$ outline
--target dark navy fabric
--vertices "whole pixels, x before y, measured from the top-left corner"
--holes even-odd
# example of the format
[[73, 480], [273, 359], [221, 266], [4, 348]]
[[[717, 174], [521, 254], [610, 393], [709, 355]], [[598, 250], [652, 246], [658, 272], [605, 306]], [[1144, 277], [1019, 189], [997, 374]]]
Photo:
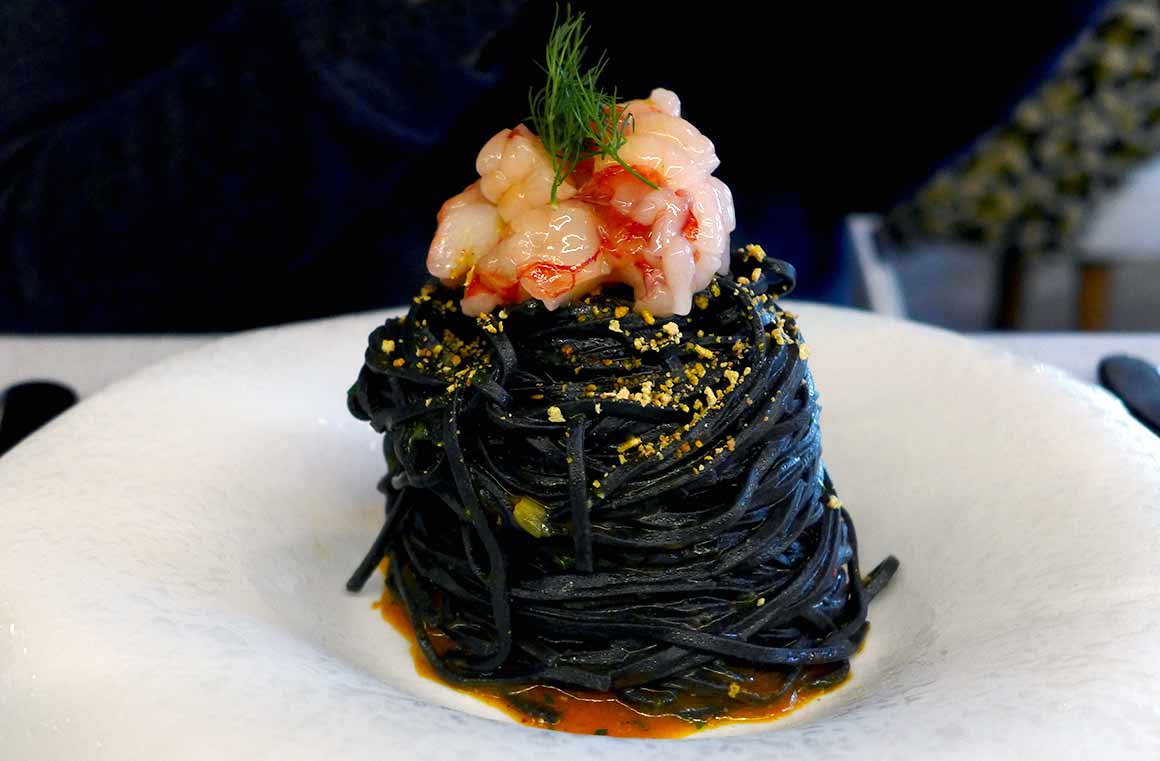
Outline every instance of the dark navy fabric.
[[[541, 0], [333, 0], [204, 0], [186, 4], [5, 1], [0, 4], [0, 331], [205, 331], [241, 328], [402, 303], [423, 279], [424, 255], [441, 201], [473, 180], [473, 157], [488, 136], [523, 117], [553, 8]], [[759, 241], [798, 267], [801, 295], [843, 301], [850, 279], [835, 235], [842, 213], [884, 207], [943, 158], [993, 122], [1060, 41], [1069, 37], [1094, 3], [1075, 1], [1030, 10], [992, 1], [949, 7], [939, 4], [722, 4], [699, 6], [588, 2], [593, 47], [609, 51], [608, 81], [626, 97], [644, 96], [655, 85], [679, 92], [689, 118], [717, 143], [723, 163], [718, 174], [735, 189], [740, 219], [736, 242]]]

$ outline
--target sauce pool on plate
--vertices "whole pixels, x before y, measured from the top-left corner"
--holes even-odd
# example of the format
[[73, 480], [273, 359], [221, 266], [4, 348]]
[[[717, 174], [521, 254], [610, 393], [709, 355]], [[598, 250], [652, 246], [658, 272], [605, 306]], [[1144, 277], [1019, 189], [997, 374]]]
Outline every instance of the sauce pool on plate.
[[[695, 721], [669, 713], [649, 715], [622, 702], [612, 693], [539, 685], [501, 685], [464, 687], [450, 684], [441, 679], [425, 658], [417, 644], [412, 623], [403, 605], [385, 587], [382, 597], [372, 605], [396, 631], [410, 642], [416, 672], [420, 675], [468, 695], [500, 710], [521, 724], [552, 730], [583, 734], [656, 739], [676, 739], [710, 728], [741, 722], [768, 721], [782, 717], [845, 683], [849, 671], [829, 672], [824, 668], [809, 669], [777, 700], [767, 703], [746, 703], [740, 684], [732, 697], [712, 701], [711, 712], [705, 719]], [[756, 673], [753, 683], [746, 684], [746, 691], [775, 692], [784, 678], [780, 673]], [[673, 708], [705, 707], [706, 700], [690, 697]], [[434, 646], [438, 647], [438, 633], [429, 632]]]

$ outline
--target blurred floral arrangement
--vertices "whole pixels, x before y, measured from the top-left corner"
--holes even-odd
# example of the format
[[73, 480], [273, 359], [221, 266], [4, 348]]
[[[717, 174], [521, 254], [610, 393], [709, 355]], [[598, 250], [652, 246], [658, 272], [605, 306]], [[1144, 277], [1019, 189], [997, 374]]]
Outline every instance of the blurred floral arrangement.
[[1160, 149], [1160, 0], [1113, 0], [1065, 52], [1041, 85], [1015, 107], [1009, 122], [985, 134], [965, 154], [929, 178], [910, 199], [887, 214], [886, 231], [896, 242], [906, 243], [924, 239], [958, 239], [1024, 255], [1068, 252], [1098, 198], [1119, 186], [1129, 172]]

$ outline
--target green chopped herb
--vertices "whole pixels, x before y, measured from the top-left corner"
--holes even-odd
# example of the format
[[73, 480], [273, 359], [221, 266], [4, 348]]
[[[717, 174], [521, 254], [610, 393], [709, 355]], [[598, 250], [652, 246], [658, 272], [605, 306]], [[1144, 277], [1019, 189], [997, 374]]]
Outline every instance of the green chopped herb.
[[425, 421], [419, 420], [410, 427], [410, 437], [412, 441], [423, 441], [430, 440], [430, 433], [427, 425]]
[[550, 533], [550, 529], [547, 524], [547, 510], [544, 505], [529, 497], [521, 496], [516, 502], [513, 508], [513, 513], [516, 523], [526, 532], [536, 538], [542, 538]]

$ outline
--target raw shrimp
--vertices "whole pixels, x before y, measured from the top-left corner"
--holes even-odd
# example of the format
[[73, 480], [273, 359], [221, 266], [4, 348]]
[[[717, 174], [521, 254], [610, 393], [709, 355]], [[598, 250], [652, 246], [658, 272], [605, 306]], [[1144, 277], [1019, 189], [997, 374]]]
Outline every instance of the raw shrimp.
[[598, 157], [581, 163], [557, 190], [557, 204], [550, 203], [555, 171], [540, 139], [525, 126], [502, 130], [487, 142], [475, 161], [480, 179], [443, 205], [428, 256], [428, 271], [449, 286], [466, 286], [461, 306], [468, 315], [484, 314], [500, 305], [536, 298], [551, 310], [608, 282], [624, 282], [634, 288], [637, 309], [646, 309], [658, 316], [689, 313], [694, 293], [707, 287], [714, 276], [728, 268], [729, 235], [736, 225], [730, 189], [711, 174], [719, 164], [712, 142], [681, 116], [679, 98], [669, 90], [655, 89], [648, 99], [627, 102], [620, 113], [629, 121], [618, 157], [657, 188], [651, 187], [613, 159]]

